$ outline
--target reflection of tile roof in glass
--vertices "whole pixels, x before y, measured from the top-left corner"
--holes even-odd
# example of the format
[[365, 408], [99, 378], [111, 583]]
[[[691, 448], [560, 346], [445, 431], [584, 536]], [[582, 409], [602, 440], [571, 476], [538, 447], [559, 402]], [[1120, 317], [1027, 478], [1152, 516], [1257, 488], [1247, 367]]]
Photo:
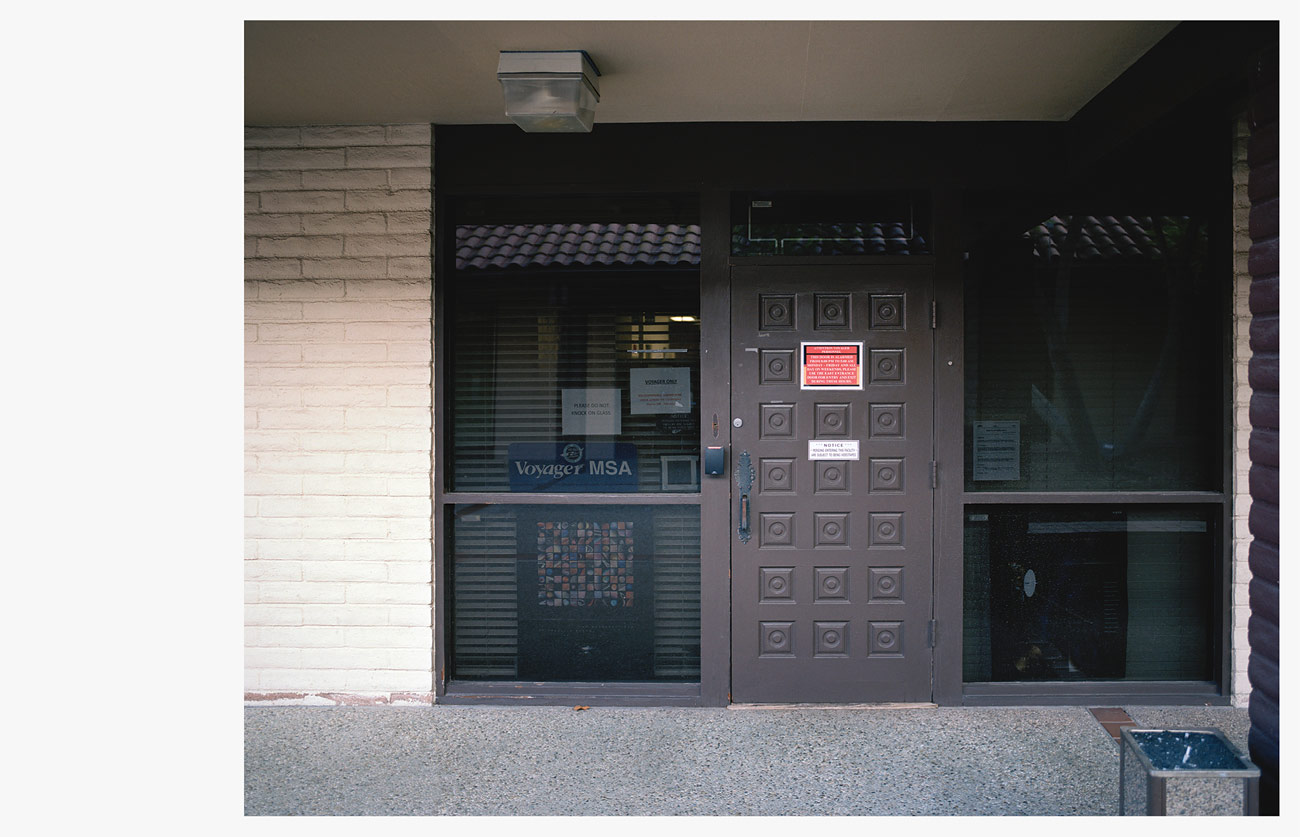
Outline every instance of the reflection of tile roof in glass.
[[919, 233], [910, 236], [901, 222], [860, 223], [755, 224], [751, 227], [739, 225], [733, 227], [732, 255], [826, 256], [831, 255], [929, 255], [929, 245]]
[[[1163, 226], [1170, 222], [1181, 223], [1186, 220], [1159, 217], [1109, 216], [1053, 216], [1023, 234], [1033, 245], [1035, 254], [1039, 259], [1058, 260], [1071, 232], [1070, 225], [1077, 224], [1077, 234], [1073, 258], [1085, 261], [1124, 259], [1155, 259], [1161, 257], [1162, 252], [1157, 240], [1157, 226]], [[1170, 241], [1169, 245], [1177, 245], [1178, 241]]]
[[456, 227], [456, 268], [461, 269], [499, 269], [515, 267], [581, 266], [698, 265], [700, 261], [700, 226], [692, 224], [615, 224], [552, 224], [480, 226], [466, 225]]

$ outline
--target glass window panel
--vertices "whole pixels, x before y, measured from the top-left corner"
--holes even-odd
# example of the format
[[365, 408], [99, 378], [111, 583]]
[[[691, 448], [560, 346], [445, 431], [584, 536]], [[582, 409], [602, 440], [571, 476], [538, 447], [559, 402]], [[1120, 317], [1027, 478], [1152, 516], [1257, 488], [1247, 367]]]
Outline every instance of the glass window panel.
[[694, 492], [699, 490], [699, 273], [691, 271], [648, 270], [616, 272], [605, 270], [589, 275], [538, 270], [459, 281], [451, 292], [450, 338], [451, 446], [450, 487], [455, 491], [528, 492]]
[[759, 256], [930, 255], [928, 203], [913, 195], [904, 193], [738, 193], [732, 201], [732, 256]]
[[700, 668], [700, 585], [699, 510], [697, 506], [636, 505], [457, 505], [450, 513], [452, 583], [452, 676], [458, 679], [577, 681], [698, 681]]
[[1192, 217], [1054, 216], [1030, 230], [1002, 239], [989, 239], [971, 250], [966, 273], [966, 488], [971, 491], [1118, 490], [1219, 490], [1221, 483], [1223, 403], [1223, 292], [1207, 270], [1205, 225]]
[[1218, 508], [1126, 506], [967, 506], [965, 521], [964, 679], [969, 682], [1125, 680], [1212, 680], [1215, 518]]

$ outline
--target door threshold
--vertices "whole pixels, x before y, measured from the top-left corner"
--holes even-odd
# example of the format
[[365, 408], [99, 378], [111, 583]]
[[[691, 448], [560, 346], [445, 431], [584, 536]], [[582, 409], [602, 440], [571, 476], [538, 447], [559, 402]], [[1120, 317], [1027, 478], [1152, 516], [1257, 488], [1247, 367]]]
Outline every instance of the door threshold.
[[886, 702], [884, 703], [733, 703], [728, 705], [727, 709], [738, 710], [809, 709], [844, 710], [849, 709], [857, 710], [868, 709], [937, 709], [937, 703], [924, 703]]

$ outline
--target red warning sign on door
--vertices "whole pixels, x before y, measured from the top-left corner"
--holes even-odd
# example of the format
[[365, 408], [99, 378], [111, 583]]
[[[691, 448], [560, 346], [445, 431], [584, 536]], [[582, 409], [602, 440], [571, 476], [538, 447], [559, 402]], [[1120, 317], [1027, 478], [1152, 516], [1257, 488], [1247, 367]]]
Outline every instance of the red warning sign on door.
[[863, 342], [835, 342], [831, 343], [801, 343], [801, 389], [863, 389], [862, 368]]

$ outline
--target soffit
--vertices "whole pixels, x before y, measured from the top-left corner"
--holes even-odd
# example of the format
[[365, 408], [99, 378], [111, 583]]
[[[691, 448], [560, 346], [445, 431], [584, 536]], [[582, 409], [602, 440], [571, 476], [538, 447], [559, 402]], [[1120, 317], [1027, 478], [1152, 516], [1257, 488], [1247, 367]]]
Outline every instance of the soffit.
[[245, 124], [253, 125], [354, 124], [425, 122], [440, 124], [507, 124], [495, 69], [501, 50], [586, 49], [601, 70], [599, 123], [770, 121], [934, 121], [995, 120], [1058, 121], [1068, 119], [1171, 30], [1176, 23], [1135, 21], [701, 22], [248, 21], [245, 25]]

